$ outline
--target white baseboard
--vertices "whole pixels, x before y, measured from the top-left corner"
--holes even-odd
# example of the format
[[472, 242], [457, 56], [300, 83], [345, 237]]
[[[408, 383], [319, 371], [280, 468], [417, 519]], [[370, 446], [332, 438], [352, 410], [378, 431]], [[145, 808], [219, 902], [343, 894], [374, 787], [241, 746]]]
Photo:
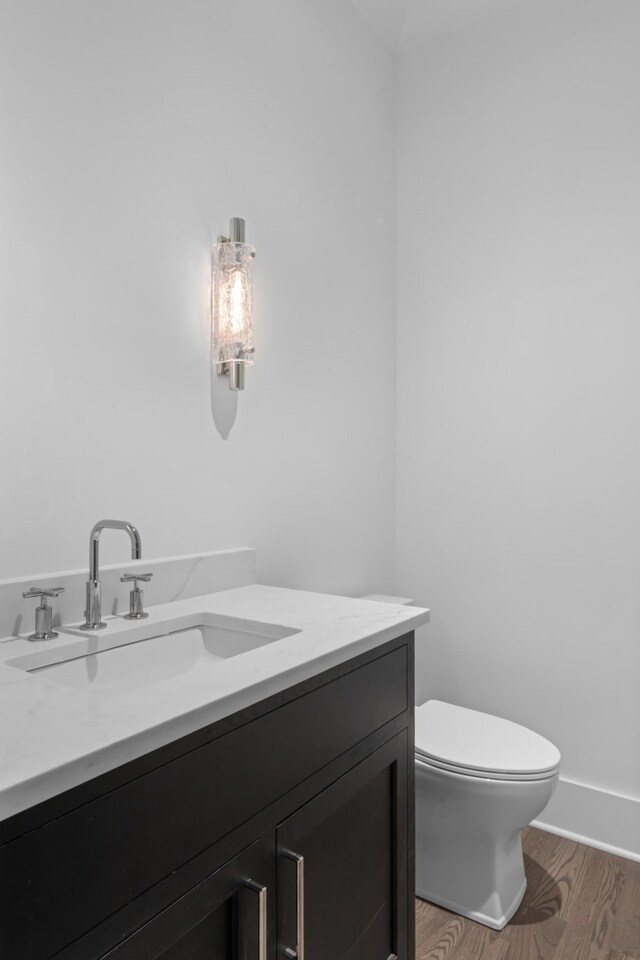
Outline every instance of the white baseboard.
[[640, 861], [640, 800], [620, 795], [561, 778], [553, 797], [541, 815], [532, 825], [547, 831], [631, 860]]

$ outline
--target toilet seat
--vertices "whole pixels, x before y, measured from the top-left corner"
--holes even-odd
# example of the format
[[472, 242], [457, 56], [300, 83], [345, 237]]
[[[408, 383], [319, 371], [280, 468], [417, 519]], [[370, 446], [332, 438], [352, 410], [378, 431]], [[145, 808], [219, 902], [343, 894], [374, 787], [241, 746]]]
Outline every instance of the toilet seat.
[[537, 774], [513, 774], [497, 771], [488, 772], [441, 762], [425, 757], [416, 751], [415, 758], [416, 763], [428, 767], [442, 770], [455, 775], [490, 780], [496, 780], [510, 782], [523, 782], [540, 781], [554, 778], [557, 771], [553, 771]]
[[556, 775], [560, 761], [560, 753], [552, 743], [525, 727], [502, 718], [435, 700], [431, 700], [415, 709], [415, 756], [417, 761], [426, 765], [462, 775], [497, 780], [526, 781], [550, 779]]

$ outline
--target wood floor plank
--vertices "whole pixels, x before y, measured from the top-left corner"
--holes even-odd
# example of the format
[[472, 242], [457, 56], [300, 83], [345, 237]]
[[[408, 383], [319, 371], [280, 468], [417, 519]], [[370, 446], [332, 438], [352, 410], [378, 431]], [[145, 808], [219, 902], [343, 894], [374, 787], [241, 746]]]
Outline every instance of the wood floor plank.
[[533, 856], [543, 840], [542, 831], [536, 829], [531, 827], [526, 827], [522, 832], [521, 838], [522, 842], [523, 852], [529, 856]]
[[502, 937], [501, 934], [473, 922], [467, 922], [465, 936], [456, 955], [456, 960], [476, 960], [480, 957], [484, 960], [508, 960], [510, 947], [507, 939]]
[[[528, 875], [529, 885], [533, 886], [531, 879], [535, 879], [536, 888], [535, 892], [536, 900], [543, 916], [556, 914], [562, 919], [568, 919], [581, 897], [584, 884], [591, 868], [594, 850], [582, 844], [541, 831], [537, 831], [541, 838], [529, 865], [534, 877]], [[534, 905], [529, 897], [532, 909]]]
[[606, 960], [612, 947], [611, 936], [617, 921], [617, 910], [624, 887], [625, 873], [617, 858], [598, 850], [592, 850], [592, 868], [585, 883], [581, 900], [574, 910], [559, 952], [556, 960]]
[[428, 902], [416, 898], [416, 960], [475, 960], [480, 957], [484, 960], [508, 960], [508, 943], [495, 942], [500, 933], [461, 917]]
[[442, 911], [436, 906], [417, 899], [416, 900], [416, 941], [417, 945], [430, 943], [436, 934], [444, 928], [451, 921], [451, 914], [446, 911]]
[[528, 886], [522, 905], [504, 930], [497, 932], [421, 900], [416, 900], [417, 960], [640, 960], [640, 864], [529, 827], [523, 834], [523, 847]]
[[567, 880], [565, 876], [562, 887], [558, 882], [558, 878], [546, 870], [541, 862], [525, 854], [524, 861], [527, 880], [527, 891], [518, 912], [512, 920], [516, 923], [528, 923], [541, 922], [550, 917], [558, 916], [562, 919], [566, 919], [566, 912], [563, 916], [563, 896], [567, 891]]
[[459, 958], [461, 944], [465, 933], [466, 923], [463, 918], [451, 915], [447, 923], [432, 931], [430, 935], [421, 936], [417, 944], [417, 953], [416, 960], [450, 960], [454, 957]]
[[622, 955], [629, 954], [633, 957], [640, 956], [640, 862], [617, 858], [621, 863], [625, 873], [625, 887], [620, 900], [616, 926], [611, 935], [611, 948]]
[[555, 960], [558, 947], [562, 943], [567, 927], [567, 921], [555, 916], [553, 916], [542, 921], [507, 926], [506, 930], [509, 944], [509, 951], [507, 955], [510, 960]]

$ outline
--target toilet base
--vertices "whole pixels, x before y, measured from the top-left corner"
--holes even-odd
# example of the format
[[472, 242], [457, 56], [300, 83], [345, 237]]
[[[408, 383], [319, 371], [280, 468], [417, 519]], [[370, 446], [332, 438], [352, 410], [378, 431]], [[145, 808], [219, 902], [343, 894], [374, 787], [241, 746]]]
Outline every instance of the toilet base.
[[454, 913], [468, 918], [483, 925], [495, 930], [502, 930], [515, 914], [523, 900], [527, 886], [526, 878], [509, 908], [499, 917], [489, 916], [478, 911], [471, 910], [460, 904], [444, 900], [425, 890], [418, 888], [415, 893], [419, 898], [437, 905]]
[[418, 896], [496, 930], [502, 929], [519, 907], [525, 893], [526, 883], [521, 838], [521, 832], [542, 810], [551, 796], [558, 775], [545, 780], [513, 781], [486, 778], [454, 773], [416, 760], [416, 890]]

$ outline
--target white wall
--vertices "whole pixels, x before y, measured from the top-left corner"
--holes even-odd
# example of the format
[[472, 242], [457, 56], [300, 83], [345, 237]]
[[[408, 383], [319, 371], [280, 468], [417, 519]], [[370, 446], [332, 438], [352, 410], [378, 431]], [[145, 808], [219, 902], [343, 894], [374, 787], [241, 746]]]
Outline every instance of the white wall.
[[[554, 1], [517, 6], [512, 12], [404, 55], [399, 76], [398, 256], [399, 326], [398, 355], [398, 588], [432, 608], [432, 620], [419, 657], [418, 701], [432, 696], [510, 717], [550, 737], [562, 750], [565, 779], [640, 801], [640, 127], [638, 120], [640, 5], [629, 0]], [[591, 839], [618, 847], [601, 817]]]
[[[348, 593], [388, 590], [393, 571], [395, 157], [392, 59], [343, 0], [112, 0], [108, 2], [9, 0], [0, 12], [0, 579], [85, 565], [89, 528], [101, 516], [125, 517], [139, 525], [148, 558], [253, 543], [262, 581]], [[433, 620], [419, 655], [419, 699], [433, 695], [511, 716], [553, 738], [563, 751], [565, 778], [600, 788], [600, 796], [640, 797], [640, 494], [640, 398], [639, 355], [640, 137], [637, 121], [639, 7], [631, 0], [538, 0], [481, 26], [405, 55], [400, 67], [399, 144], [398, 589], [433, 607]], [[247, 217], [248, 239], [256, 244], [257, 363], [239, 399], [209, 375], [209, 245], [234, 214]], [[103, 559], [120, 561], [128, 544], [107, 533]]]
[[[103, 515], [128, 519], [139, 526], [148, 558], [248, 544], [257, 546], [260, 580], [346, 593], [388, 588], [393, 574], [395, 277], [394, 270], [395, 167], [392, 57], [342, 0], [109, 0], [9, 0], [0, 4], [0, 446], [0, 578], [86, 565], [89, 529]], [[247, 239], [256, 245], [256, 364], [239, 399], [219, 380], [210, 399], [209, 334], [210, 245], [233, 215], [247, 218]], [[113, 562], [127, 557], [127, 539], [105, 533], [104, 558]]]

